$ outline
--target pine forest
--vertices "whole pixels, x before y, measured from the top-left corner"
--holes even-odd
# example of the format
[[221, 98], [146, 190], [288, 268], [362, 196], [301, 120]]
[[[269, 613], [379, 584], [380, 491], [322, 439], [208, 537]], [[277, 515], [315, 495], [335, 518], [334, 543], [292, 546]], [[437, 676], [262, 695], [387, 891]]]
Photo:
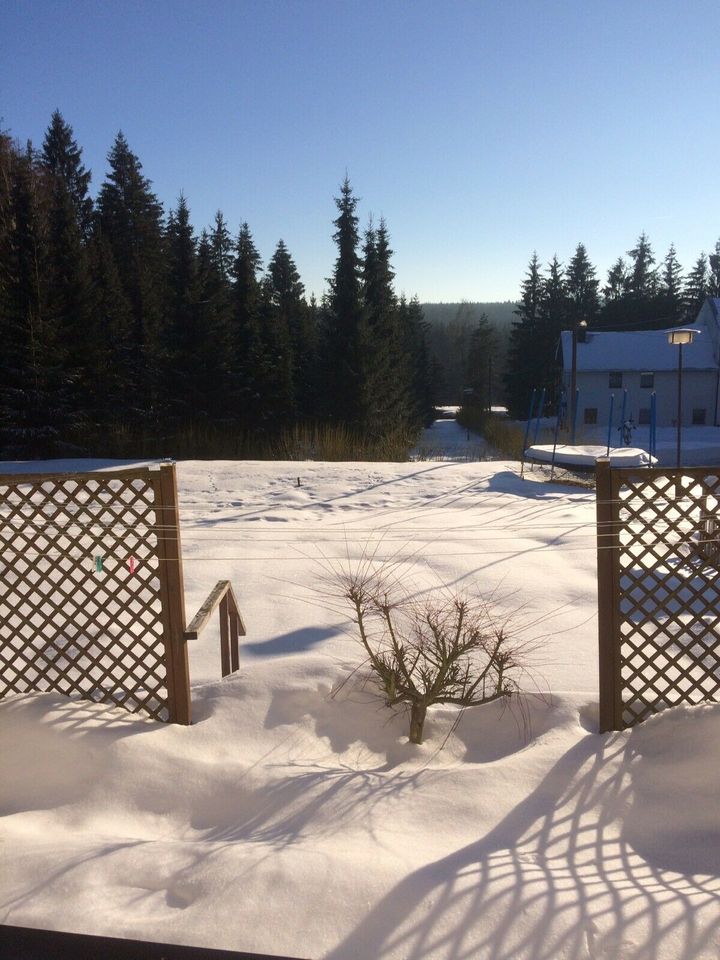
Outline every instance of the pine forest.
[[[581, 242], [566, 265], [555, 256], [545, 265], [533, 253], [515, 303], [423, 304], [395, 293], [389, 228], [384, 219], [360, 229], [356, 199], [347, 175], [335, 199], [334, 240], [337, 253], [322, 300], [308, 297], [290, 250], [281, 238], [265, 266], [246, 222], [233, 230], [221, 213], [197, 236], [185, 196], [167, 214], [125, 137], [119, 132], [107, 156], [108, 170], [94, 197], [71, 126], [55, 110], [39, 149], [20, 145], [5, 131], [0, 137], [0, 457], [18, 459], [58, 456], [174, 456], [402, 459], [438, 404], [506, 405], [512, 417], [525, 417], [531, 389], [544, 387], [551, 411], [559, 393], [559, 333], [581, 323], [602, 330], [659, 329], [692, 322], [706, 296], [720, 297], [720, 239], [684, 273], [673, 245], [659, 262], [645, 233], [610, 266], [604, 285]], [[326, 440], [341, 437], [334, 454]]]
[[265, 270], [247, 222], [234, 235], [221, 212], [197, 237], [185, 197], [166, 215], [126, 138], [119, 132], [108, 154], [108, 172], [94, 199], [90, 196], [90, 176], [70, 125], [55, 111], [39, 150], [21, 147], [5, 132], [0, 137], [0, 457], [15, 458], [86, 455], [228, 456], [312, 455], [317, 438], [339, 430], [367, 453], [391, 457], [406, 447], [432, 417], [431, 370], [420, 303], [395, 295], [389, 230], [383, 219], [360, 232], [354, 193], [346, 176], [336, 200], [335, 239], [337, 255], [322, 302], [308, 299], [290, 250], [281, 238]]

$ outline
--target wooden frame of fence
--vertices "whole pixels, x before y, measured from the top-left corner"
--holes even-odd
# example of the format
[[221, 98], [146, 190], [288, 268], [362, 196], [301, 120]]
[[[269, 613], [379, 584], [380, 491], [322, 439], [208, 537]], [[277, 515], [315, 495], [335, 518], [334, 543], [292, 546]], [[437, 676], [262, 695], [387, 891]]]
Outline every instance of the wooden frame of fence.
[[0, 954], [4, 960], [95, 960], [102, 958], [106, 960], [299, 960], [297, 958], [201, 947], [74, 933], [1, 924], [0, 929]]
[[720, 696], [720, 585], [718, 529], [720, 525], [720, 468], [612, 468], [605, 457], [597, 462], [597, 540], [600, 731], [623, 729], [670, 705], [699, 703]]
[[186, 725], [192, 722], [187, 643], [205, 627], [216, 605], [220, 607], [221, 659], [223, 677], [239, 668], [238, 636], [246, 633], [230, 583], [221, 580], [186, 631], [183, 577], [175, 464], [168, 463], [150, 467], [80, 473], [0, 474], [0, 698], [10, 693], [56, 690], [64, 694], [118, 705], [156, 718]]

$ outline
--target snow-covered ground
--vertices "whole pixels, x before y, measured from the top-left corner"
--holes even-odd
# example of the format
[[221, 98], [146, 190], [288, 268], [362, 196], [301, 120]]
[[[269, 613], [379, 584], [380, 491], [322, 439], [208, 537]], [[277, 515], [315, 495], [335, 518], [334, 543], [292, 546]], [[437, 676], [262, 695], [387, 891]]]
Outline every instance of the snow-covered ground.
[[[537, 469], [520, 480], [518, 463], [444, 460], [395, 464], [182, 462], [178, 468], [188, 620], [218, 578], [232, 579], [247, 626], [239, 673], [222, 681], [215, 633], [190, 644], [194, 724], [187, 728], [161, 725], [118, 710], [48, 694], [13, 696], [0, 703], [0, 922], [334, 960], [377, 958], [524, 960], [687, 960], [720, 956], [720, 705], [675, 708], [628, 732], [598, 736], [594, 492], [541, 481]], [[324, 570], [369, 555], [396, 560], [419, 594], [441, 587], [497, 594], [505, 608], [514, 607], [529, 636], [542, 637], [529, 696], [505, 709], [497, 704], [469, 709], [454, 732], [452, 708], [432, 708], [422, 747], [408, 745], [406, 717], [394, 717], [367, 691], [350, 682], [333, 698], [331, 691], [362, 659], [345, 610], [324, 590]], [[459, 445], [464, 434], [453, 423], [432, 429]]]
[[411, 452], [411, 458], [418, 460], [477, 460], [490, 459], [492, 451], [480, 436], [460, 426], [454, 419], [457, 407], [440, 408], [443, 418], [437, 420], [424, 431], [417, 445]]

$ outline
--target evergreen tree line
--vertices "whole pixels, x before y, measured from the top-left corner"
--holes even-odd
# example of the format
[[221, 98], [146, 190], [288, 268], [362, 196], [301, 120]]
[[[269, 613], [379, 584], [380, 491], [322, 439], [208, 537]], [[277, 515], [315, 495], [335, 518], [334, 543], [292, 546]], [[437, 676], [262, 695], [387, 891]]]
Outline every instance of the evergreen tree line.
[[247, 222], [234, 237], [221, 211], [197, 237], [184, 196], [167, 216], [122, 133], [118, 134], [108, 155], [108, 172], [94, 200], [89, 191], [91, 177], [70, 127], [57, 110], [53, 115], [40, 150], [20, 146], [0, 131], [0, 445], [1, 456], [46, 456], [72, 452], [112, 452], [113, 436], [171, 437], [192, 425], [211, 424], [231, 435], [268, 440], [294, 424], [342, 424], [360, 434], [378, 438], [393, 432], [415, 433], [432, 417], [431, 375], [421, 306], [395, 294], [389, 233], [384, 220], [359, 233], [356, 198], [346, 177], [336, 202], [335, 237], [337, 256], [324, 300], [308, 299], [290, 251], [281, 239], [265, 270]]
[[579, 243], [570, 262], [565, 267], [555, 255], [543, 273], [537, 253], [533, 254], [521, 287], [521, 297], [511, 331], [504, 379], [505, 397], [511, 417], [527, 417], [529, 398], [533, 388], [545, 389], [551, 410], [557, 402], [562, 358], [559, 348], [560, 333], [584, 322], [593, 330], [662, 329], [693, 322], [706, 297], [720, 297], [720, 239], [710, 255], [701, 254], [690, 271], [684, 274], [672, 245], [662, 263], [657, 263], [648, 237], [643, 232], [625, 258], [619, 257], [608, 272], [606, 283], [602, 287], [584, 245]]

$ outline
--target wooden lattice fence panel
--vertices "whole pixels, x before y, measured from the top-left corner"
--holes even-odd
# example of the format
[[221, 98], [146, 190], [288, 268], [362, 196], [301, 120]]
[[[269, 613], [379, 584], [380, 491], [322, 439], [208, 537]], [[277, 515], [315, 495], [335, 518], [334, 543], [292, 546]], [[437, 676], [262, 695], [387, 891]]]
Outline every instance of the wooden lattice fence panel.
[[158, 719], [189, 723], [190, 713], [175, 478], [174, 466], [78, 474], [0, 475], [0, 696], [29, 691], [59, 691], [63, 694], [116, 704]]
[[610, 469], [606, 461], [599, 462], [597, 474], [599, 627], [600, 635], [600, 729], [623, 729], [670, 705], [697, 703], [717, 699], [720, 688], [720, 599], [718, 529], [720, 518], [720, 468], [648, 469]]

